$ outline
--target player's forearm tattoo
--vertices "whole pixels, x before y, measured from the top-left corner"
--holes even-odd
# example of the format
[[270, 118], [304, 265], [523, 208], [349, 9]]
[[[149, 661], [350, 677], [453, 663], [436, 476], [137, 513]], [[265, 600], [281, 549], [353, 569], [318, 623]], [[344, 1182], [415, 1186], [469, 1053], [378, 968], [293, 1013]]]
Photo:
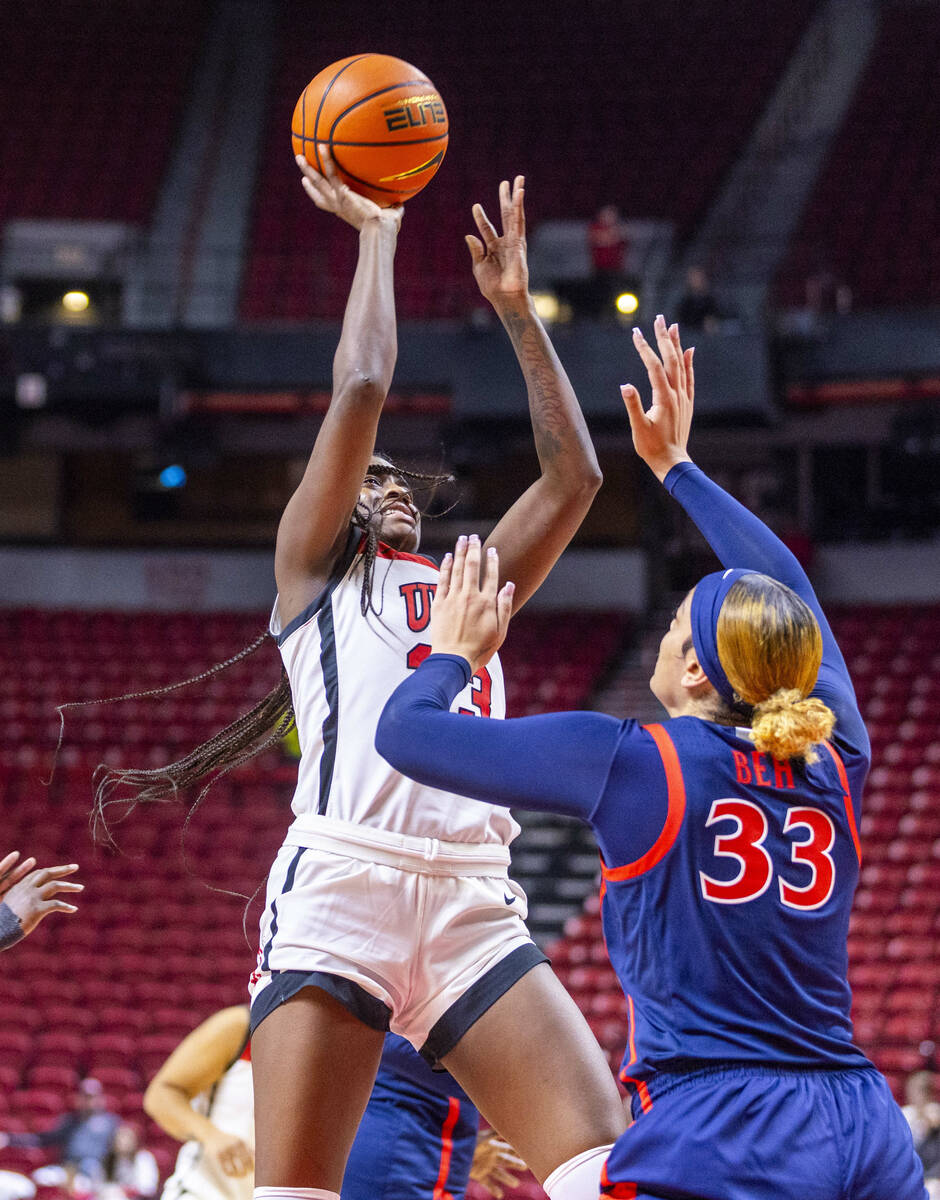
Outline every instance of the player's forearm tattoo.
[[[532, 319], [512, 313], [505, 317], [506, 327], [518, 357], [529, 391], [530, 411], [537, 453], [543, 466], [551, 463], [562, 450], [566, 441], [573, 440], [580, 443], [583, 437], [573, 426], [563, 393], [571, 388], [560, 369], [553, 361], [554, 356], [543, 329]], [[577, 403], [572, 393], [571, 403]]]

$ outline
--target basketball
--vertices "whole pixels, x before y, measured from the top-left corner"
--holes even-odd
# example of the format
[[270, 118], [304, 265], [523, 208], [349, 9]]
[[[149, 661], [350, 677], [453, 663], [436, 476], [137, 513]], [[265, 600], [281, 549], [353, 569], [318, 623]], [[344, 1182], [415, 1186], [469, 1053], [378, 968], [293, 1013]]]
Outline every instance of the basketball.
[[421, 71], [396, 57], [380, 54], [361, 54], [339, 60], [318, 73], [308, 84], [295, 105], [291, 128], [293, 149], [317, 169], [322, 171], [318, 143], [328, 143], [339, 175], [347, 185], [384, 207], [399, 204], [418, 193], [434, 177], [448, 145], [449, 125], [444, 103], [433, 84]]

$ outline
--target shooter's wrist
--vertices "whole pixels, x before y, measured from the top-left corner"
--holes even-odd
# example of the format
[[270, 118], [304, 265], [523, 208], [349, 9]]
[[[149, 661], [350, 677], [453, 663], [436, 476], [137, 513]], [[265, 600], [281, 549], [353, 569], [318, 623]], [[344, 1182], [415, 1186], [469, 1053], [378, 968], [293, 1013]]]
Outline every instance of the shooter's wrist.
[[531, 295], [526, 291], [508, 293], [500, 293], [490, 299], [496, 314], [505, 322], [509, 318], [538, 321], [538, 318]]

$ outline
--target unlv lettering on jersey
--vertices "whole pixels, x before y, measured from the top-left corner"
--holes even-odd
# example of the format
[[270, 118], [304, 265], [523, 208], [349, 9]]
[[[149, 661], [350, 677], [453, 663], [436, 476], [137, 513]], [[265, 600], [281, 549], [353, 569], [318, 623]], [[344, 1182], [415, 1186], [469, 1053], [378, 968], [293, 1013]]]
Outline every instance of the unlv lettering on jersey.
[[430, 619], [431, 602], [436, 590], [436, 584], [419, 582], [400, 585], [399, 590], [405, 601], [407, 622], [409, 629], [415, 632], [420, 632], [428, 626]]

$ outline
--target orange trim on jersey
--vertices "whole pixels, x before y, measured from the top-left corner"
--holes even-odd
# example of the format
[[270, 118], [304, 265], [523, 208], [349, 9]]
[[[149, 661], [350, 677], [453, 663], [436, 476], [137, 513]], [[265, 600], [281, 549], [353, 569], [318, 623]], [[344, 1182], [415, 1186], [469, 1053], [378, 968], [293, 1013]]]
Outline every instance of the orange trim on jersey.
[[637, 1184], [623, 1181], [612, 1182], [607, 1172], [607, 1163], [605, 1159], [601, 1173], [601, 1200], [608, 1196], [616, 1200], [634, 1200], [637, 1196]]
[[829, 741], [823, 741], [823, 745], [833, 759], [844, 795], [843, 797], [850, 831], [860, 865], [862, 860], [862, 853], [847, 773], [841, 757]]
[[448, 1103], [448, 1112], [441, 1131], [441, 1155], [439, 1171], [432, 1193], [432, 1200], [452, 1200], [450, 1193], [446, 1192], [445, 1187], [450, 1168], [453, 1146], [453, 1132], [459, 1116], [460, 1108], [460, 1101], [454, 1097], [450, 1097]]
[[602, 878], [611, 881], [621, 881], [635, 878], [657, 865], [671, 849], [678, 835], [685, 814], [686, 798], [684, 782], [677, 752], [665, 728], [659, 724], [642, 726], [653, 738], [662, 759], [667, 781], [667, 816], [661, 833], [649, 851], [634, 862], [618, 867], [610, 868], [601, 860]]
[[647, 1084], [643, 1080], [638, 1080], [625, 1074], [622, 1070], [620, 1076], [621, 1081], [627, 1085], [631, 1085], [635, 1087], [640, 1101], [642, 1112], [647, 1113], [653, 1108], [653, 1102], [649, 1093]]
[[[437, 571], [439, 570], [438, 564], [426, 557], [396, 550], [384, 543], [379, 542], [376, 551], [377, 557], [385, 559], [398, 560], [417, 563]], [[359, 544], [361, 549], [365, 539]]]
[[637, 1059], [635, 1040], [635, 1010], [632, 995], [627, 994], [628, 1022], [628, 1045], [630, 1053], [630, 1058], [625, 1067], [632, 1067]]

